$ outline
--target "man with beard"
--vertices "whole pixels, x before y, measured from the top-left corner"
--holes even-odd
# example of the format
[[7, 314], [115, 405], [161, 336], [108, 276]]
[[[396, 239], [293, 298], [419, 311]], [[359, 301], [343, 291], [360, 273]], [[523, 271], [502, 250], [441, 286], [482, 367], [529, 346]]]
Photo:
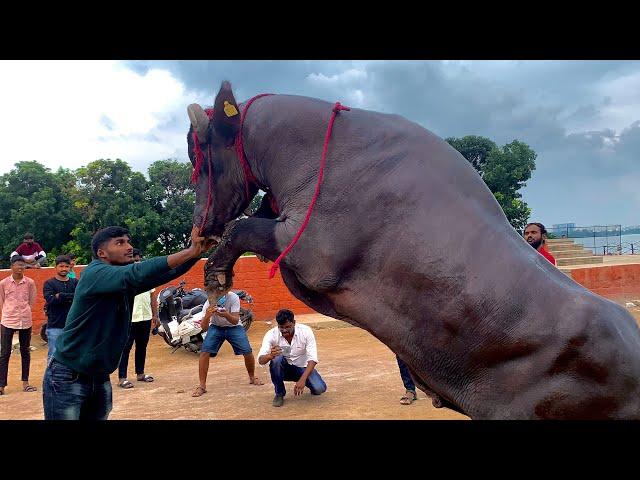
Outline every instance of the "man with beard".
[[43, 397], [45, 420], [54, 419], [106, 420], [112, 408], [112, 391], [109, 375], [116, 370], [127, 341], [131, 325], [133, 303], [136, 295], [173, 280], [184, 274], [199, 260], [200, 256], [211, 244], [199, 235], [199, 227], [194, 227], [191, 233], [191, 245], [180, 252], [135, 263], [128, 231], [122, 227], [112, 226], [98, 231], [92, 238], [92, 249], [94, 260], [83, 270], [65, 326], [56, 343], [56, 350], [48, 363], [43, 382]]
[[547, 237], [547, 231], [544, 225], [540, 223], [535, 222], [526, 224], [523, 235], [525, 240], [535, 249], [555, 266], [557, 265], [555, 258], [545, 249], [545, 241]]

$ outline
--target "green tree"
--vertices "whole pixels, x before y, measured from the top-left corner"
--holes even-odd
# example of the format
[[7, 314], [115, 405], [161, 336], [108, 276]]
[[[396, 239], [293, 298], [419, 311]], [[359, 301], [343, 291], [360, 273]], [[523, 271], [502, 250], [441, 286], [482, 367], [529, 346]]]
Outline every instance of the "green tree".
[[188, 162], [179, 162], [174, 159], [158, 160], [149, 166], [148, 173], [150, 181], [149, 196], [151, 205], [160, 220], [155, 240], [148, 244], [144, 254], [151, 255], [167, 255], [187, 246], [191, 234], [193, 209], [195, 202], [195, 193], [190, 180], [193, 166]]
[[90, 254], [90, 239], [96, 231], [107, 226], [116, 225], [123, 226], [129, 229], [133, 245], [144, 250], [156, 240], [161, 220], [159, 214], [151, 207], [150, 186], [142, 173], [132, 171], [129, 165], [121, 160], [100, 159], [76, 170], [77, 188], [73, 201], [78, 213], [78, 221], [71, 234], [73, 240], [65, 246], [68, 250], [85, 252], [85, 256]]
[[488, 138], [474, 135], [471, 135], [460, 138], [450, 137], [445, 140], [463, 155], [480, 174], [482, 177], [484, 168], [488, 159], [490, 152], [498, 148], [496, 144]]
[[48, 257], [54, 257], [61, 252], [60, 247], [70, 239], [70, 234], [76, 220], [70, 193], [74, 187], [73, 175], [67, 170], [61, 169], [55, 174], [36, 161], [23, 161], [15, 164], [15, 168], [0, 177], [0, 248], [2, 248], [2, 267], [8, 266], [9, 255], [22, 241], [23, 233], [31, 231], [47, 253]]
[[526, 144], [516, 140], [500, 148], [488, 138], [476, 136], [467, 136], [459, 139], [453, 137], [447, 138], [447, 142], [455, 148], [474, 166], [498, 201], [509, 221], [515, 229], [520, 230], [525, 226], [531, 212], [527, 204], [522, 200], [519, 191], [531, 177], [532, 172], [535, 168], [535, 161], [537, 154]]

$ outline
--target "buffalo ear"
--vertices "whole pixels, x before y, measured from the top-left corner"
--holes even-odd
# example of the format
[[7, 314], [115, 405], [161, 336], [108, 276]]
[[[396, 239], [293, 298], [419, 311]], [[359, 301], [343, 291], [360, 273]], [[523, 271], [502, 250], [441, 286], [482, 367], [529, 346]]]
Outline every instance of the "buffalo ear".
[[215, 99], [213, 116], [214, 128], [218, 134], [222, 136], [228, 143], [235, 138], [240, 129], [241, 117], [237, 103], [232, 92], [231, 85], [228, 81], [223, 81], [220, 89]]

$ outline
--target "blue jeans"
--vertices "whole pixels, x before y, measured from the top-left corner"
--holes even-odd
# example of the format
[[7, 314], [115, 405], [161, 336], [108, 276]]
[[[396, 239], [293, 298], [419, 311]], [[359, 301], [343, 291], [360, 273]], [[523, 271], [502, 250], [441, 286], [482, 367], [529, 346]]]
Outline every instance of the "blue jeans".
[[210, 325], [208, 331], [200, 351], [210, 353], [210, 357], [215, 357], [223, 343], [226, 339], [231, 345], [235, 355], [245, 355], [253, 352], [245, 330], [243, 326], [229, 327], [219, 327], [215, 325]]
[[51, 358], [56, 349], [56, 341], [58, 337], [62, 332], [64, 328], [47, 328], [46, 331], [47, 338], [48, 352], [47, 359]]
[[62, 364], [52, 357], [48, 363], [43, 382], [43, 399], [45, 420], [106, 420], [112, 408], [112, 390], [109, 375], [96, 376], [92, 377], [75, 371]]
[[[292, 381], [297, 382], [300, 378], [306, 369], [294, 365], [290, 365], [281, 354], [270, 361], [270, 370], [271, 380], [275, 388], [275, 394], [279, 396], [286, 396], [286, 391], [283, 381]], [[313, 395], [319, 395], [326, 391], [327, 387], [326, 384], [315, 368], [307, 379], [305, 385]]]
[[404, 385], [406, 390], [409, 390], [415, 392], [416, 388], [407, 366], [398, 356], [396, 356], [397, 362], [400, 370], [400, 374]]

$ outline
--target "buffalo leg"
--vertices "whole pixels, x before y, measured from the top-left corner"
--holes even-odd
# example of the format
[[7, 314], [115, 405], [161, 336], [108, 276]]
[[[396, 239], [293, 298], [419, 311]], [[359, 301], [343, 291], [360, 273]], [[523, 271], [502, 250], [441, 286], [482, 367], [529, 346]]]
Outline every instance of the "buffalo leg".
[[205, 265], [205, 288], [209, 294], [219, 290], [230, 288], [232, 284], [232, 270], [235, 263], [240, 256], [247, 251], [251, 251], [268, 259], [274, 261], [280, 253], [276, 245], [275, 231], [278, 221], [274, 219], [252, 218], [237, 220], [229, 224], [223, 235], [220, 243], [209, 257]]

